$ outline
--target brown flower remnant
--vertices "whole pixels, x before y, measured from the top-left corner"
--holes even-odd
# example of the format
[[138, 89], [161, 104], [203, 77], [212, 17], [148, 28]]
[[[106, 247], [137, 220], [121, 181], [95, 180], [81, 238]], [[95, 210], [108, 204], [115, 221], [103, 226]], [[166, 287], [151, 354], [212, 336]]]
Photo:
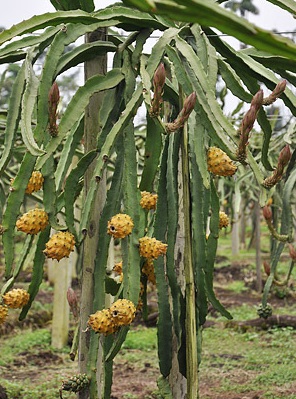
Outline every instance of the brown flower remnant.
[[279, 96], [283, 93], [286, 87], [287, 82], [285, 79], [277, 84], [275, 88], [269, 96], [263, 99], [263, 105], [270, 105], [276, 101]]
[[48, 129], [50, 134], [52, 137], [56, 137], [58, 134], [58, 128], [57, 121], [58, 115], [57, 111], [58, 105], [60, 98], [59, 90], [58, 86], [56, 82], [54, 82], [49, 92], [48, 100], [49, 120], [49, 125]]
[[244, 164], [246, 159], [246, 150], [249, 140], [249, 136], [257, 117], [257, 115], [262, 105], [263, 99], [263, 91], [259, 90], [254, 96], [251, 102], [249, 110], [246, 113], [243, 118], [240, 126], [238, 130], [239, 137], [240, 137], [238, 146], [237, 157], [238, 161]]
[[291, 153], [289, 145], [286, 145], [281, 151], [279, 155], [278, 162], [278, 163], [272, 175], [266, 178], [262, 183], [265, 188], [269, 189], [279, 182], [283, 176], [284, 174], [284, 170], [286, 166], [289, 162], [291, 158]]
[[188, 119], [195, 106], [196, 100], [197, 97], [195, 92], [192, 92], [185, 100], [182, 109], [174, 122], [166, 124], [166, 129], [168, 132], [172, 132], [177, 130], [183, 127], [185, 123]]
[[163, 63], [160, 63], [154, 74], [153, 81], [153, 86], [154, 96], [152, 100], [152, 104], [150, 110], [150, 114], [153, 118], [153, 116], [158, 116], [160, 113], [161, 108], [163, 100], [162, 98], [163, 92], [163, 88], [165, 83], [166, 75], [165, 68]]

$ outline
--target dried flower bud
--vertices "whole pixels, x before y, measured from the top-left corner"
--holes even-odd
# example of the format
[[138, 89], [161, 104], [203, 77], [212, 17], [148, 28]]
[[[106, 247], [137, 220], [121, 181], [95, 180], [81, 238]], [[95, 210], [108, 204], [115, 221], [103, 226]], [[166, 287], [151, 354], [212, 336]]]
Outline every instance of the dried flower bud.
[[277, 84], [275, 88], [269, 96], [263, 99], [263, 104], [266, 105], [270, 105], [274, 102], [275, 102], [278, 97], [283, 93], [286, 87], [287, 82], [285, 79]]
[[291, 158], [291, 151], [289, 145], [286, 145], [281, 151], [279, 155], [278, 163], [284, 168], [289, 162]]
[[269, 262], [265, 261], [263, 263], [264, 270], [267, 276], [271, 275], [270, 274], [271, 268]]
[[78, 300], [75, 292], [70, 286], [67, 291], [67, 300], [69, 304], [70, 308], [71, 311], [75, 319], [77, 320], [79, 316], [79, 313]]
[[54, 82], [49, 92], [49, 103], [52, 104], [58, 104], [58, 103], [60, 99], [59, 90], [58, 86], [56, 82]]
[[286, 145], [281, 151], [279, 155], [277, 167], [275, 169], [272, 175], [266, 178], [262, 183], [264, 187], [269, 189], [270, 188], [280, 181], [283, 176], [285, 167], [289, 162], [291, 158], [291, 153], [289, 145]]
[[296, 260], [296, 251], [294, 247], [293, 248], [292, 244], [289, 244], [289, 254], [291, 258], [295, 263]]
[[161, 88], [161, 90], [162, 90], [165, 83], [166, 75], [165, 68], [163, 63], [160, 63], [154, 74], [153, 81], [154, 88]]
[[238, 130], [238, 132], [240, 139], [238, 146], [237, 157], [241, 163], [245, 163], [246, 155], [246, 148], [248, 144], [249, 140], [249, 135], [251, 131], [256, 120], [257, 116], [259, 110], [262, 105], [263, 97], [263, 91], [259, 90], [254, 96], [251, 101], [250, 108], [246, 113], [244, 117]]
[[264, 206], [263, 209], [263, 214], [264, 218], [268, 221], [271, 221], [272, 219], [272, 212], [270, 206]]
[[153, 116], [158, 116], [160, 112], [162, 103], [164, 101], [162, 100], [163, 88], [165, 83], [166, 75], [165, 68], [163, 63], [160, 63], [154, 74], [153, 81], [154, 92], [154, 96], [152, 100], [152, 105], [150, 111], [150, 115]]
[[58, 105], [60, 98], [59, 90], [58, 86], [56, 82], [54, 82], [49, 92], [48, 100], [49, 120], [49, 133], [54, 137], [56, 137], [58, 133], [57, 118], [57, 111]]
[[166, 124], [166, 128], [168, 132], [172, 132], [178, 129], [183, 127], [185, 123], [188, 119], [190, 115], [190, 114], [193, 110], [196, 102], [197, 96], [195, 92], [192, 92], [184, 101], [183, 108], [174, 122]]

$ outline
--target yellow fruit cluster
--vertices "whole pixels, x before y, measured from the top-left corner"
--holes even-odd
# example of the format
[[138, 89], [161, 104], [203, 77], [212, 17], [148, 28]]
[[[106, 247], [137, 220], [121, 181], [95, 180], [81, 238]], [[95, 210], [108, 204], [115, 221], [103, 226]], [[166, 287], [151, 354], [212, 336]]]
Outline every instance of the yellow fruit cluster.
[[22, 289], [12, 289], [12, 290], [3, 295], [2, 297], [4, 304], [10, 308], [14, 309], [18, 309], [21, 308], [27, 304], [29, 300], [30, 296], [28, 292], [26, 290]]
[[156, 259], [161, 255], [162, 255], [166, 254], [167, 248], [167, 244], [165, 244], [158, 240], [157, 239], [146, 236], [139, 239], [139, 251], [141, 256], [147, 258]]
[[17, 220], [16, 225], [16, 226], [18, 230], [31, 235], [37, 234], [42, 231], [46, 228], [49, 222], [48, 217], [48, 215], [44, 210], [36, 208], [32, 210], [31, 210], [24, 214]]
[[215, 175], [222, 176], [231, 176], [236, 173], [237, 168], [233, 162], [224, 151], [217, 147], [210, 147], [208, 150], [207, 156], [207, 160], [208, 170]]
[[43, 251], [45, 255], [49, 258], [58, 260], [58, 261], [65, 257], [69, 257], [70, 253], [74, 250], [75, 242], [75, 240], [73, 234], [69, 232], [64, 232], [60, 231], [52, 236], [46, 244], [46, 249]]
[[141, 198], [140, 205], [143, 209], [150, 210], [154, 209], [155, 211], [156, 207], [158, 196], [159, 195], [155, 194], [145, 191], [142, 191], [141, 194]]
[[226, 228], [229, 224], [229, 218], [227, 214], [225, 212], [221, 211], [219, 213], [219, 229]]
[[108, 222], [107, 230], [108, 234], [112, 235], [115, 238], [124, 238], [130, 234], [131, 234], [134, 224], [132, 219], [129, 215], [120, 213], [111, 218]]
[[95, 332], [107, 335], [111, 334], [115, 332], [122, 326], [131, 324], [135, 317], [136, 312], [136, 308], [132, 301], [125, 299], [119, 299], [113, 303], [110, 308], [101, 310], [89, 316], [88, 324]]

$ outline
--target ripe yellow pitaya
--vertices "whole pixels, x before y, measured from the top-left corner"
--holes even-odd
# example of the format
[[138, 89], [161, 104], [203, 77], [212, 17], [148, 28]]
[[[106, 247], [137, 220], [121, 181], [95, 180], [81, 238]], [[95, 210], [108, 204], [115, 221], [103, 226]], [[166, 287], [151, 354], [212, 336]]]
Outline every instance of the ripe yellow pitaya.
[[122, 326], [131, 324], [135, 317], [136, 312], [136, 308], [132, 301], [125, 299], [119, 299], [113, 303], [109, 309], [114, 321], [117, 326]]
[[108, 222], [107, 232], [115, 238], [124, 238], [130, 234], [131, 234], [134, 224], [132, 219], [129, 215], [120, 213], [111, 218]]
[[70, 253], [74, 250], [75, 242], [75, 240], [73, 234], [69, 232], [64, 232], [60, 231], [52, 236], [46, 244], [46, 249], [43, 251], [45, 255], [49, 258], [59, 260], [65, 257], [69, 257]]
[[38, 234], [39, 232], [44, 230], [47, 226], [49, 222], [48, 217], [48, 215], [44, 210], [36, 208], [32, 210], [31, 210], [24, 214], [17, 220], [16, 225], [17, 229], [28, 234]]
[[4, 304], [10, 308], [17, 309], [21, 308], [27, 304], [29, 300], [30, 296], [28, 292], [26, 290], [22, 289], [12, 289], [12, 290], [3, 295], [2, 297]]
[[222, 176], [231, 176], [236, 173], [237, 168], [235, 164], [233, 162], [224, 151], [217, 147], [211, 147], [208, 149], [207, 158], [208, 170], [215, 175]]
[[139, 251], [141, 256], [147, 258], [155, 259], [162, 255], [166, 254], [167, 248], [167, 244], [165, 244], [158, 240], [157, 239], [145, 236], [139, 239]]
[[153, 209], [154, 211], [156, 208], [157, 201], [158, 195], [146, 191], [142, 191], [141, 193], [141, 197], [140, 206], [144, 209], [149, 210]]
[[118, 327], [115, 323], [114, 319], [109, 309], [105, 309], [98, 311], [95, 313], [90, 315], [88, 321], [88, 325], [97, 333], [101, 333], [105, 335], [108, 335], [113, 333], [117, 331]]

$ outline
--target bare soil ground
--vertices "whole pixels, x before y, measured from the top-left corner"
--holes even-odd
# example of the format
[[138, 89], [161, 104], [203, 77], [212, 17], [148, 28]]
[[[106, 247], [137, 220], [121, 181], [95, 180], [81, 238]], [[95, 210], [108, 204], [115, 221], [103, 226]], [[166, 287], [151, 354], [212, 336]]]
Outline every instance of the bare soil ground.
[[[50, 379], [56, 380], [65, 378], [75, 372], [76, 362], [72, 362], [67, 354], [54, 353], [41, 348], [33, 354], [29, 352], [21, 352], [10, 367], [0, 366], [0, 375], [8, 381], [29, 381], [33, 384], [38, 384]], [[144, 361], [142, 367], [135, 366], [130, 362], [116, 359], [114, 366], [113, 385], [111, 399], [123, 399], [127, 398], [136, 399], [151, 399], [156, 398], [157, 380], [159, 373], [158, 369], [148, 361]], [[254, 275], [247, 270], [247, 265], [237, 263], [217, 269], [215, 280], [218, 284], [216, 289], [219, 300], [228, 308], [239, 306], [243, 303], [257, 305], [261, 298], [254, 290]], [[200, 378], [200, 399], [260, 399], [262, 391], [254, 391], [246, 392], [242, 395], [232, 393], [216, 394], [222, 379], [228, 379], [242, 384], [254, 377], [256, 371], [239, 369], [224, 372], [219, 369], [219, 358], [213, 353], [213, 372], [207, 374], [201, 373]], [[39, 328], [49, 324], [52, 314], [42, 311], [40, 313], [32, 314], [22, 323], [16, 321], [0, 326], [0, 336], [3, 340], [7, 334], [13, 334], [26, 327]], [[244, 281], [248, 290], [238, 294], [222, 288], [230, 279]], [[52, 293], [47, 291], [41, 291], [37, 297], [38, 302], [45, 303], [52, 301]], [[296, 382], [285, 389], [285, 395], [296, 393]], [[273, 306], [280, 306], [282, 301], [274, 296], [271, 300]], [[5, 392], [0, 385], [0, 399], [7, 399]], [[65, 398], [76, 396], [65, 393]], [[210, 309], [212, 316], [216, 313]], [[278, 388], [280, 396], [281, 388]], [[291, 297], [291, 301], [296, 300]]]

